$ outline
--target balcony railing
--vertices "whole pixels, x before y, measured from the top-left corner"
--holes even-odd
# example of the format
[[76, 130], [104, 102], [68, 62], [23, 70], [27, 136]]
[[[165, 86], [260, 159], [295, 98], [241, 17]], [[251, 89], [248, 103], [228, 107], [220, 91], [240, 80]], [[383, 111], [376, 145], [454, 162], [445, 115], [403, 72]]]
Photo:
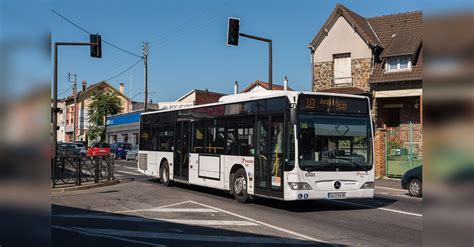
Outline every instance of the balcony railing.
[[340, 77], [338, 78], [334, 78], [333, 81], [333, 87], [350, 86], [354, 85], [353, 84], [352, 81], [352, 77]]

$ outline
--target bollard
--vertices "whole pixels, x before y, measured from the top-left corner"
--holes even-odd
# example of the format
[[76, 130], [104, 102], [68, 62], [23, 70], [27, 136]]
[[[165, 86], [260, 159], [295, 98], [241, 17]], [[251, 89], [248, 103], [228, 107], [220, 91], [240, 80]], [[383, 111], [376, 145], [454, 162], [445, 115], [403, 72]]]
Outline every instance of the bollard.
[[100, 174], [99, 165], [99, 156], [94, 156], [95, 172], [95, 183], [99, 183], [99, 172]]

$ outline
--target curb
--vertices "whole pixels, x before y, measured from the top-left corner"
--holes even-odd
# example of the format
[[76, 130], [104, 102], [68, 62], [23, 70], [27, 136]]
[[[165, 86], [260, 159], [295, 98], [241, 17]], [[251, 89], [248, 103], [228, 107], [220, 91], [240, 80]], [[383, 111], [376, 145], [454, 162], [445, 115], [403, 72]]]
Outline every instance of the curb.
[[96, 188], [114, 185], [119, 184], [121, 181], [118, 179], [114, 179], [116, 180], [107, 181], [100, 183], [88, 185], [77, 186], [73, 187], [61, 188], [53, 188], [50, 190], [54, 193], [62, 193], [70, 191], [74, 191], [91, 189]]

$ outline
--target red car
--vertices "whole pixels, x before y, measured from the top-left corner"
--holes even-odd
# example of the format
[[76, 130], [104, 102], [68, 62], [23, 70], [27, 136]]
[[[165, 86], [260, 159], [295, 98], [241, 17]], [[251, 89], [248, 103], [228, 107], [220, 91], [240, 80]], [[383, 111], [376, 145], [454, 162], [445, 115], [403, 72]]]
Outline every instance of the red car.
[[107, 143], [95, 143], [90, 147], [88, 148], [87, 152], [87, 156], [106, 156], [111, 154], [111, 152], [110, 145]]

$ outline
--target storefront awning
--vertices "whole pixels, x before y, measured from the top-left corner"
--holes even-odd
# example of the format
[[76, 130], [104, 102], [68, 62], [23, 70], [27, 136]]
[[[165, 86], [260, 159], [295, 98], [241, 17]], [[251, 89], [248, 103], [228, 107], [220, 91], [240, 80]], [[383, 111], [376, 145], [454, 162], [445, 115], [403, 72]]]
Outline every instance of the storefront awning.
[[401, 97], [420, 96], [422, 95], [422, 89], [420, 88], [418, 89], [409, 89], [397, 90], [377, 91], [375, 93], [375, 98], [386, 98]]

